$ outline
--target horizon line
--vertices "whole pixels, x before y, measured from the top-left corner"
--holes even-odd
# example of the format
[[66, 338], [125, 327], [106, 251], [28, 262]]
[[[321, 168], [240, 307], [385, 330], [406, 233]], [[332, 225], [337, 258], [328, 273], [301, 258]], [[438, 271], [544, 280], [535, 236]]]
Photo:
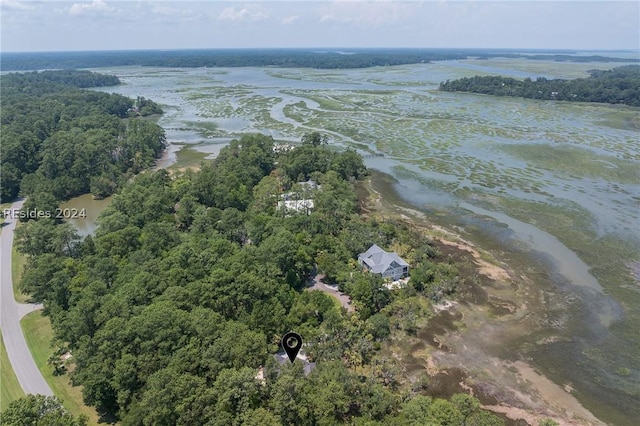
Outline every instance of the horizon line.
[[392, 47], [352, 47], [342, 46], [340, 47], [314, 46], [308, 47], [196, 47], [174, 48], [124, 48], [85, 50], [55, 50], [7, 51], [0, 49], [0, 55], [11, 54], [42, 54], [65, 53], [95, 53], [102, 52], [107, 53], [130, 52], [151, 52], [200, 51], [221, 51], [244, 50], [248, 51], [265, 50], [349, 50], [473, 50], [484, 51], [488, 50], [509, 51], [519, 51], [564, 52], [568, 51], [577, 52], [640, 52], [640, 48], [612, 48], [600, 49], [596, 48], [592, 49], [582, 48], [558, 47], [554, 48], [510, 47], [404, 47], [400, 46]]

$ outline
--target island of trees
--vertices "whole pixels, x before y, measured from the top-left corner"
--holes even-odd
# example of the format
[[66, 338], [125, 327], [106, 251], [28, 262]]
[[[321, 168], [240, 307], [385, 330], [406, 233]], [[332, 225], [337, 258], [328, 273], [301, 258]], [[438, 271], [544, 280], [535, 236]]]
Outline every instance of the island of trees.
[[[273, 138], [250, 134], [230, 143], [213, 162], [202, 164], [201, 169], [171, 176], [166, 170], [142, 173], [120, 188], [102, 217], [96, 234], [80, 240], [69, 224], [46, 219], [28, 221], [15, 232], [18, 249], [29, 257], [21, 285], [36, 301], [44, 303], [44, 313], [51, 318], [60, 354], [71, 353], [69, 373], [74, 384], [83, 386], [84, 401], [109, 418], [117, 418], [124, 425], [166, 425], [189, 424], [227, 425], [336, 424], [381, 425], [501, 425], [504, 421], [481, 408], [477, 399], [467, 394], [454, 394], [449, 400], [429, 396], [429, 381], [424, 372], [407, 376], [389, 344], [431, 317], [431, 303], [465, 288], [454, 265], [441, 259], [437, 249], [420, 231], [395, 221], [380, 222], [360, 214], [354, 184], [368, 174], [361, 157], [353, 151], [335, 151], [319, 134], [311, 134], [292, 150], [275, 150]], [[396, 250], [412, 265], [412, 280], [404, 288], [391, 291], [378, 275], [363, 273], [355, 259], [373, 243]], [[274, 359], [281, 336], [292, 329], [304, 336], [306, 354], [317, 366], [310, 374], [300, 362], [281, 364]], [[353, 313], [322, 291], [308, 291], [308, 283], [317, 272], [352, 296]], [[278, 208], [284, 194], [303, 192], [309, 179], [320, 185], [303, 196], [313, 198], [313, 209], [295, 212]], [[36, 400], [14, 405], [3, 414], [3, 423], [39, 404]], [[51, 405], [51, 415], [64, 416], [54, 402], [39, 401]], [[67, 366], [57, 367], [63, 375]]]
[[91, 191], [97, 198], [110, 195], [133, 175], [152, 165], [166, 145], [162, 127], [141, 117], [163, 112], [157, 104], [141, 97], [135, 100], [119, 95], [86, 90], [91, 87], [101, 87], [119, 84], [118, 77], [83, 71], [47, 71], [47, 72], [15, 73], [3, 75], [2, 80], [0, 124], [1, 162], [1, 181], [0, 202], [10, 201], [20, 194], [29, 197], [29, 207], [52, 211], [58, 201]]
[[589, 77], [570, 80], [556, 79], [549, 80], [541, 77], [535, 80], [528, 78], [521, 80], [508, 77], [496, 76], [478, 76], [442, 82], [439, 90], [468, 92], [502, 96], [521, 97], [535, 99], [609, 103], [614, 104], [623, 104], [631, 106], [640, 106], [640, 65], [628, 65], [604, 71], [600, 70], [592, 70]]

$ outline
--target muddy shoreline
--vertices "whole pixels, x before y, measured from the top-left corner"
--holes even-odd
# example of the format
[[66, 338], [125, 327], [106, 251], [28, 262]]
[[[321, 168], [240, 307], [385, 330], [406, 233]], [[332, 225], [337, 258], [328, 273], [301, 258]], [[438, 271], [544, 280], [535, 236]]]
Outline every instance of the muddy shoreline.
[[575, 396], [571, 383], [558, 384], [541, 374], [526, 355], [517, 351], [514, 342], [521, 343], [528, 338], [532, 345], [545, 344], [544, 328], [548, 325], [541, 316], [548, 297], [544, 288], [536, 284], [529, 277], [532, 270], [526, 268], [521, 261], [511, 262], [513, 255], [497, 244], [488, 242], [480, 247], [471, 242], [471, 235], [464, 229], [454, 226], [443, 225], [437, 212], [421, 212], [404, 202], [394, 188], [394, 179], [390, 176], [373, 170], [369, 179], [358, 187], [358, 195], [362, 201], [360, 207], [365, 215], [398, 219], [422, 231], [431, 238], [443, 257], [456, 264], [464, 283], [460, 291], [452, 301], [440, 305], [435, 316], [412, 337], [410, 350], [403, 355], [403, 365], [410, 373], [430, 375], [428, 391], [433, 397], [448, 397], [457, 392], [471, 393], [479, 398], [485, 408], [503, 416], [510, 425], [537, 425], [541, 419], [550, 418], [562, 425], [602, 425], [606, 424], [594, 416]]

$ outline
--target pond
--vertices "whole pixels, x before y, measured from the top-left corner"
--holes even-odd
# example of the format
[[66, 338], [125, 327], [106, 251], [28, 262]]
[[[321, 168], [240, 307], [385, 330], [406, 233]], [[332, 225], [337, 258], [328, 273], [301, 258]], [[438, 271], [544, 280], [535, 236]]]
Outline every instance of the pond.
[[79, 213], [76, 215], [68, 215], [73, 216], [65, 220], [74, 226], [81, 237], [84, 237], [94, 232], [97, 226], [97, 219], [100, 213], [110, 204], [112, 197], [108, 197], [103, 199], [97, 200], [90, 194], [85, 194], [73, 198], [61, 204], [59, 208], [63, 211], [68, 210]]

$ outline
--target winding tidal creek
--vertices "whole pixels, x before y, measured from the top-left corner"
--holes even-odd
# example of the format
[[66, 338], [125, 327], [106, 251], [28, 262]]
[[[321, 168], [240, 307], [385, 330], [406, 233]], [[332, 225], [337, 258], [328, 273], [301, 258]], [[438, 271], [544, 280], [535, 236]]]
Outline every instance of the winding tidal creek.
[[[426, 214], [427, 221], [458, 230], [463, 237], [492, 252], [518, 274], [522, 308], [516, 304], [511, 316], [498, 316], [493, 323], [478, 325], [491, 339], [467, 336], [474, 346], [474, 356], [450, 355], [441, 361], [479, 363], [470, 367], [482, 370], [481, 360], [493, 357], [512, 362], [523, 360], [572, 394], [599, 419], [609, 424], [633, 425], [640, 416], [640, 182], [640, 109], [621, 106], [540, 101], [437, 91], [440, 81], [478, 74], [516, 75], [523, 78], [576, 76], [575, 64], [538, 62], [529, 69], [526, 60], [502, 61], [497, 63], [451, 62], [353, 70], [322, 70], [262, 68], [209, 68], [187, 69], [129, 67], [96, 69], [119, 76], [125, 84], [100, 90], [150, 98], [164, 105], [165, 113], [159, 120], [170, 142], [169, 159], [181, 148], [210, 153], [241, 133], [262, 132], [282, 141], [299, 141], [303, 134], [315, 129], [328, 134], [333, 145], [350, 147], [363, 154], [385, 154], [366, 158], [367, 166], [393, 177], [393, 194], [388, 194]], [[610, 64], [592, 63], [579, 69], [612, 68]]]

